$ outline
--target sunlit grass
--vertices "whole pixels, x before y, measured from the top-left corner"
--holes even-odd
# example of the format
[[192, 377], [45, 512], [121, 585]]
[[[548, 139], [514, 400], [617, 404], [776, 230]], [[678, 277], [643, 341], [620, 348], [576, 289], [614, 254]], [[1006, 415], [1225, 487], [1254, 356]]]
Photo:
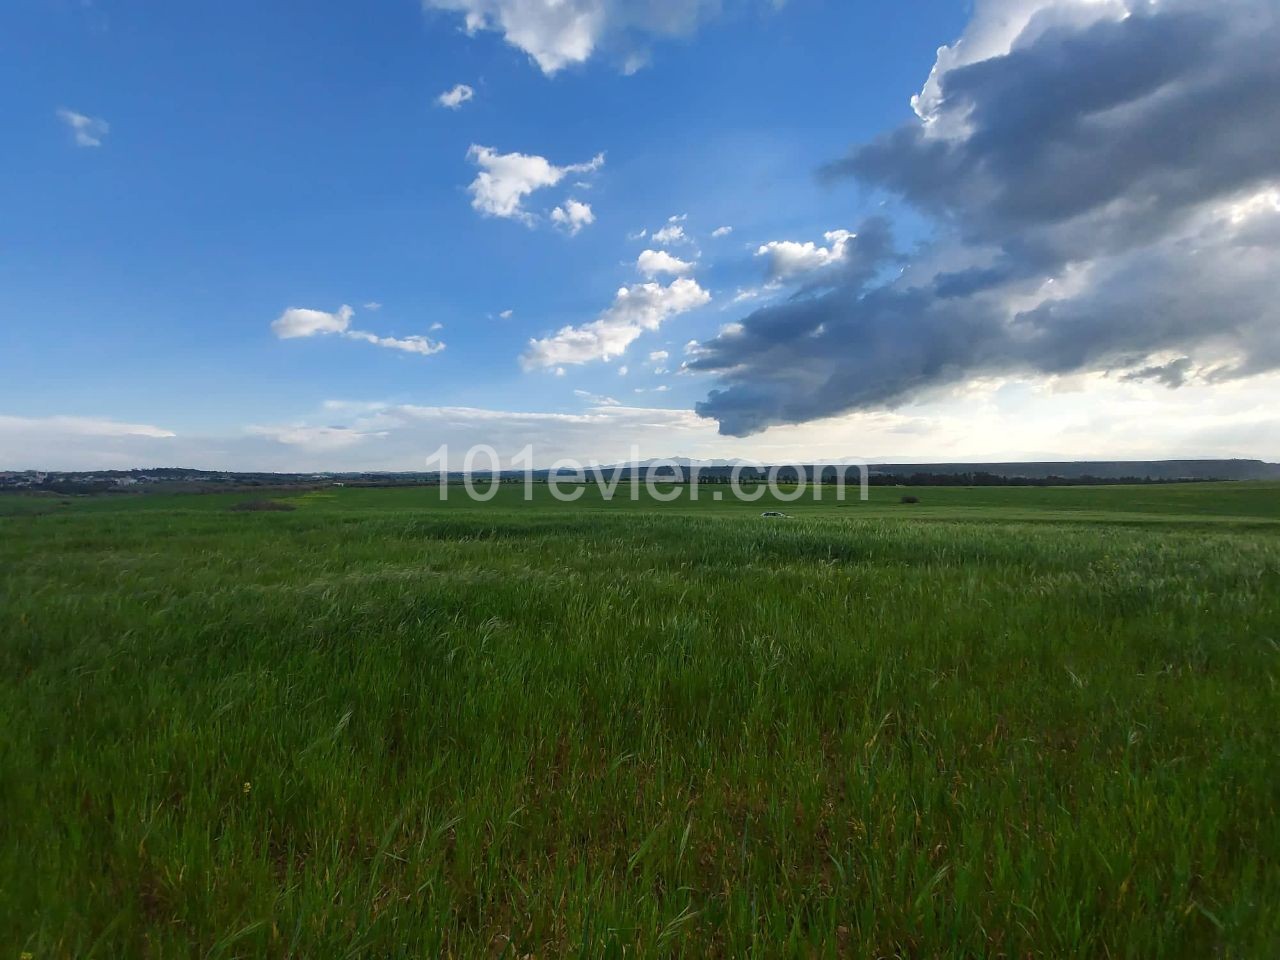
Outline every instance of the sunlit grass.
[[1092, 490], [922, 490], [920, 508], [897, 504], [901, 491], [877, 491], [873, 504], [787, 504], [792, 520], [760, 520], [768, 504], [522, 503], [513, 489], [485, 507], [419, 490], [349, 490], [297, 498], [294, 513], [231, 513], [229, 496], [86, 500], [0, 517], [0, 951], [47, 956], [804, 956], [1266, 957], [1280, 944], [1280, 525], [1280, 487], [1236, 485]]

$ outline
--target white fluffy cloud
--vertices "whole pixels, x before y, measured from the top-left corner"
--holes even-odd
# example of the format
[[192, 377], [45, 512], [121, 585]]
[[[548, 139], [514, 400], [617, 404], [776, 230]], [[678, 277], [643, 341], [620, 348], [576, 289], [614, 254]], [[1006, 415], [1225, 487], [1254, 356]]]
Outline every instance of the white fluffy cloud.
[[681, 276], [690, 272], [694, 269], [694, 263], [680, 259], [665, 251], [659, 251], [648, 249], [639, 254], [636, 265], [639, 272], [650, 278], [663, 274]]
[[101, 147], [102, 140], [108, 133], [110, 128], [108, 123], [101, 119], [88, 116], [62, 107], [56, 112], [59, 119], [63, 121], [72, 133], [74, 141], [79, 147]]
[[712, 231], [712, 238], [721, 238], [730, 235], [733, 231], [733, 226], [722, 226]]
[[823, 234], [828, 246], [819, 246], [813, 242], [772, 241], [757, 248], [756, 257], [770, 257], [770, 275], [772, 280], [784, 280], [823, 269], [845, 259], [847, 243], [857, 235], [847, 230], [835, 230]]
[[612, 305], [594, 321], [580, 326], [565, 326], [551, 337], [531, 340], [520, 361], [526, 370], [552, 368], [566, 364], [580, 364], [619, 357], [643, 332], [657, 330], [665, 320], [708, 303], [711, 296], [692, 279], [680, 278], [666, 286], [653, 282], [633, 285], [619, 290]]
[[[403, 338], [384, 337], [366, 331], [350, 329], [350, 324], [355, 311], [348, 305], [343, 305], [337, 311], [327, 312], [313, 309], [292, 307], [285, 310], [270, 326], [278, 339], [293, 339], [324, 335], [337, 334], [351, 340], [363, 342], [385, 348], [427, 356], [440, 352], [445, 349], [445, 344], [420, 335], [415, 335]], [[432, 329], [439, 329], [439, 325], [433, 325]]]
[[669, 222], [666, 226], [654, 232], [652, 236], [653, 241], [663, 246], [668, 246], [685, 242], [687, 238], [683, 227], [675, 222]]
[[595, 222], [595, 217], [590, 205], [572, 198], [567, 200], [564, 204], [553, 209], [550, 216], [553, 223], [567, 231], [571, 236], [576, 234], [585, 226]]
[[591, 173], [600, 169], [604, 163], [604, 154], [599, 154], [588, 162], [563, 166], [554, 165], [542, 156], [515, 153], [501, 154], [491, 147], [472, 144], [467, 155], [481, 170], [469, 187], [473, 208], [485, 215], [519, 220], [531, 225], [535, 218], [522, 206], [526, 197], [538, 190], [559, 185], [568, 175]]
[[458, 84], [449, 90], [439, 95], [436, 100], [438, 105], [453, 110], [457, 110], [465, 103], [474, 98], [474, 89], [466, 84]]
[[286, 309], [271, 325], [271, 329], [279, 339], [288, 339], [308, 337], [320, 334], [342, 333], [348, 330], [354, 311], [350, 306], [344, 305], [332, 313], [312, 309], [291, 307]]
[[603, 45], [619, 53], [620, 67], [627, 73], [633, 73], [648, 61], [644, 44], [648, 38], [688, 36], [702, 20], [718, 12], [721, 0], [422, 0], [425, 8], [461, 13], [466, 32], [493, 31], [502, 34], [507, 43], [527, 53], [545, 74], [551, 75], [571, 65], [585, 63]]
[[446, 347], [443, 342], [433, 340], [421, 335], [413, 335], [403, 338], [383, 337], [364, 331], [349, 331], [345, 334], [349, 339], [358, 340], [382, 347], [427, 356], [443, 351]]

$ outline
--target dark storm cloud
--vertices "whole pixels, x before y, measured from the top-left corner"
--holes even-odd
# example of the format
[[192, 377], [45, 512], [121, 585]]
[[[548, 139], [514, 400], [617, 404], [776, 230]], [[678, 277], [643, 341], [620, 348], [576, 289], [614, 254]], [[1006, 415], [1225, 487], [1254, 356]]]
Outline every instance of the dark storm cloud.
[[825, 270], [820, 270], [802, 283], [794, 294], [795, 298], [836, 286], [849, 290], [861, 290], [889, 264], [906, 262], [906, 258], [896, 250], [891, 223], [883, 217], [871, 217], [861, 224], [853, 237], [844, 242], [842, 260]]
[[[722, 433], [742, 435], [770, 426], [908, 400], [925, 390], [982, 374], [1072, 372], [1130, 365], [1146, 377], [1177, 387], [1206, 356], [1217, 359], [1215, 380], [1280, 367], [1280, 213], [1264, 202], [1233, 218], [1223, 211], [1280, 179], [1280, 2], [1261, 0], [1213, 3], [1167, 0], [1158, 4], [1134, 3], [1127, 19], [1029, 30], [1009, 54], [951, 70], [943, 76], [940, 129], [914, 122], [860, 149], [825, 171], [895, 193], [939, 222], [941, 238], [894, 282], [870, 287], [867, 272], [852, 274], [837, 286], [755, 312], [735, 330], [706, 343], [691, 367], [720, 375], [721, 384], [697, 409], [720, 422]], [[880, 249], [893, 249], [881, 232]]]
[[1164, 364], [1148, 366], [1126, 373], [1123, 379], [1131, 381], [1143, 381], [1150, 380], [1162, 383], [1171, 388], [1178, 388], [1184, 385], [1193, 371], [1193, 362], [1190, 358], [1182, 357]]

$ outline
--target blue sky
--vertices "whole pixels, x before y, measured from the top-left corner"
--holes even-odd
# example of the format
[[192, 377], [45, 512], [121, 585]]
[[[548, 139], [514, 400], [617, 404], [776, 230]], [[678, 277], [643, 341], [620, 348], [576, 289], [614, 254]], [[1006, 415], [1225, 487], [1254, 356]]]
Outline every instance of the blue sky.
[[[940, 214], [886, 176], [820, 177], [820, 168], [918, 118], [912, 107], [944, 45], [979, 37], [984, 9], [957, 2], [686, 0], [572, 0], [582, 17], [567, 29], [549, 0], [517, 5], [508, 0], [163, 4], [105, 0], [11, 0], [0, 13], [0, 114], [6, 119], [0, 183], [0, 467], [98, 466], [164, 462], [226, 467], [414, 469], [441, 436], [453, 443], [539, 441], [558, 454], [616, 457], [622, 430], [645, 442], [645, 454], [959, 457], [1085, 455], [1092, 426], [1117, 397], [1148, 411], [1097, 448], [1097, 455], [1277, 453], [1271, 421], [1256, 414], [1274, 386], [1253, 376], [1200, 395], [1116, 376], [1112, 359], [1059, 369], [1039, 359], [967, 370], [929, 392], [879, 396], [761, 396], [752, 384], [782, 382], [774, 367], [741, 383], [718, 356], [759, 305], [807, 298], [808, 279], [853, 259], [870, 217], [886, 218], [896, 252], [869, 271], [879, 285], [943, 255], [968, 268], [987, 255], [939, 247]], [[745, 419], [695, 406], [726, 384], [751, 402]], [[1200, 432], [1187, 433], [1183, 403], [1216, 411]], [[769, 361], [777, 347], [734, 362], [739, 372]], [[461, 83], [471, 91], [451, 108], [437, 99]], [[1168, 429], [1137, 428], [1154, 404]], [[520, 195], [521, 183], [540, 172], [554, 182]], [[477, 187], [488, 156], [497, 180]], [[997, 5], [1026, 18], [1029, 1]], [[1098, 4], [1044, 0], [1038, 7]]]

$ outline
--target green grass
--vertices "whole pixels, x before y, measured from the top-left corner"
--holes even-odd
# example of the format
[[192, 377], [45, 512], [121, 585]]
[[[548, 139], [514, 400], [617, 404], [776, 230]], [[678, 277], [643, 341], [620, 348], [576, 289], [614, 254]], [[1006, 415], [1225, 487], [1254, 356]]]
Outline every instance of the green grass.
[[506, 488], [487, 506], [421, 489], [328, 491], [289, 497], [294, 513], [230, 512], [239, 495], [0, 500], [0, 956], [172, 956], [1275, 957], [1280, 941], [1280, 485], [1234, 484], [1128, 488], [874, 490], [873, 503], [787, 503], [788, 521], [760, 519], [774, 504], [605, 502], [594, 492], [572, 506]]

